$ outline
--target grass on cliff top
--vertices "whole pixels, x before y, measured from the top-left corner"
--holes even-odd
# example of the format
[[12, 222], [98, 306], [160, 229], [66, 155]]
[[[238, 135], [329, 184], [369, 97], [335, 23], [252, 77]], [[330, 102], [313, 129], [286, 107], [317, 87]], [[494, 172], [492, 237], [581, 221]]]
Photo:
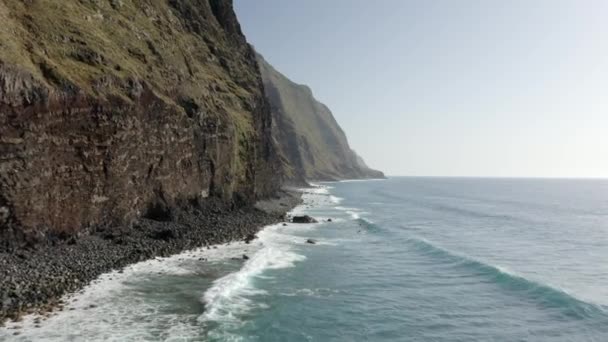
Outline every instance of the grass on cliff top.
[[[236, 175], [244, 178], [246, 163], [251, 154], [249, 142], [256, 136], [252, 115], [242, 104], [259, 95], [241, 84], [256, 84], [258, 74], [249, 66], [243, 66], [243, 56], [236, 52], [216, 20], [207, 1], [180, 0], [180, 4], [195, 6], [200, 14], [199, 29], [203, 36], [195, 34], [185, 28], [185, 20], [165, 1], [116, 0], [0, 0], [0, 64], [14, 65], [25, 71], [50, 88], [61, 88], [63, 84], [73, 84], [90, 96], [101, 98], [116, 96], [129, 102], [128, 85], [132, 80], [145, 81], [158, 97], [181, 112], [182, 108], [177, 105], [181, 97], [195, 100], [209, 116], [215, 117], [228, 125], [228, 133], [234, 135], [233, 168]], [[228, 57], [232, 69], [229, 73], [219, 60], [221, 55]]]
[[[54, 73], [88, 93], [98, 96], [110, 94], [121, 96], [125, 94], [121, 83], [131, 78], [145, 80], [159, 93], [164, 93], [170, 98], [173, 92], [199, 99], [201, 93], [208, 93], [210, 85], [230, 90], [237, 96], [248, 96], [247, 90], [234, 84], [201, 37], [188, 32], [166, 1], [89, 0], [3, 0], [0, 4], [0, 61], [17, 65], [34, 75], [37, 79], [52, 86], [41, 70], [40, 65], [45, 64], [53, 69]], [[218, 38], [221, 31], [212, 20], [207, 20], [209, 33], [205, 37], [215, 48], [228, 50], [224, 41]]]

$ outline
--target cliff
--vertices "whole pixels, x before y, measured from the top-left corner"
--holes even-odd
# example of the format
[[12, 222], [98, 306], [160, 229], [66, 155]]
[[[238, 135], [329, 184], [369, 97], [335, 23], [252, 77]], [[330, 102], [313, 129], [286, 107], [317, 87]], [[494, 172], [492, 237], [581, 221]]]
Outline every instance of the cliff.
[[257, 56], [267, 96], [271, 105], [273, 118], [272, 135], [282, 162], [282, 169], [287, 181], [299, 183], [305, 180], [328, 180], [374, 178], [384, 178], [383, 173], [369, 168], [357, 154], [350, 148], [345, 134], [333, 116], [329, 108], [315, 99], [309, 87], [295, 83], [279, 72], [266, 61], [259, 53]]
[[302, 183], [306, 180], [324, 180], [383, 177], [382, 173], [371, 169], [350, 149], [345, 135], [327, 107], [315, 100], [309, 88], [292, 82], [255, 54], [241, 31], [230, 0], [168, 0], [164, 1], [82, 0], [0, 0], [0, 168], [0, 251], [32, 246], [55, 239], [61, 240], [105, 228], [128, 227], [138, 220], [173, 221], [180, 210], [202, 207], [208, 202], [221, 203], [226, 209], [247, 206], [276, 192], [283, 182]]
[[280, 184], [273, 177], [279, 166], [271, 137], [271, 115], [264, 93], [255, 55], [241, 31], [229, 0], [210, 0], [124, 1], [120, 0], [0, 0], [0, 187], [0, 250], [32, 245], [54, 236], [65, 237], [100, 226], [128, 225], [140, 216], [168, 222], [177, 208], [197, 205], [211, 197], [232, 206], [251, 203], [274, 192]]

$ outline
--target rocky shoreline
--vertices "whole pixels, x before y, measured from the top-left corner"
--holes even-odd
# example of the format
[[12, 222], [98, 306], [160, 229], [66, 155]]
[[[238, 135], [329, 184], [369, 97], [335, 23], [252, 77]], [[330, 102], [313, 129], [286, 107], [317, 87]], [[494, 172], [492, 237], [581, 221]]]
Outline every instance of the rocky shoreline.
[[0, 253], [0, 325], [9, 319], [19, 320], [23, 314], [63, 310], [62, 296], [78, 291], [102, 274], [125, 267], [131, 264], [156, 257], [164, 257], [200, 247], [247, 239], [264, 226], [283, 221], [286, 213], [301, 202], [300, 193], [293, 191], [284, 191], [274, 198], [259, 203], [254, 207], [250, 207], [231, 209], [217, 202], [210, 201], [203, 206], [194, 206], [172, 213], [171, 219], [166, 221], [147, 219], [141, 219], [130, 227], [99, 229], [84, 236], [54, 241], [50, 241], [37, 249]]

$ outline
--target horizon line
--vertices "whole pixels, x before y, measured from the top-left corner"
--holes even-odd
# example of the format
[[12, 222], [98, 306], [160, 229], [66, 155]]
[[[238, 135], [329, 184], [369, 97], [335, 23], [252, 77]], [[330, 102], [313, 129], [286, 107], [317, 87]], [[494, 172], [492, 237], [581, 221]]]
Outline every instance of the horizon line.
[[608, 180], [608, 176], [596, 177], [598, 176], [459, 176], [451, 176], [429, 175], [390, 175], [386, 174], [385, 176], [388, 178], [395, 178], [399, 177], [404, 178], [448, 178], [481, 179], [533, 179], [558, 180]]

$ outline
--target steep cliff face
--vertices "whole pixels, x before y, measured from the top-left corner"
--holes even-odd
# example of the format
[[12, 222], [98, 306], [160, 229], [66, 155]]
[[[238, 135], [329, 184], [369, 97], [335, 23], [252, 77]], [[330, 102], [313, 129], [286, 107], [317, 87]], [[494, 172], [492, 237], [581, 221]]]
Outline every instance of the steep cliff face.
[[229, 0], [169, 0], [163, 1], [125, 0], [0, 0], [0, 171], [0, 249], [33, 243], [50, 235], [67, 235], [100, 225], [124, 225], [141, 216], [162, 220], [170, 220], [173, 208], [196, 204], [210, 196], [228, 203], [250, 203], [273, 192], [279, 183], [272, 178], [278, 166], [271, 136], [271, 118], [255, 56], [242, 33]]
[[257, 55], [267, 96], [271, 105], [273, 118], [272, 133], [282, 160], [282, 166], [287, 182], [301, 182], [305, 180], [327, 180], [373, 178], [384, 178], [383, 173], [369, 168], [357, 154], [350, 148], [345, 134], [336, 121], [331, 112], [326, 106], [315, 99], [309, 87], [294, 83], [271, 66], [260, 54]]

